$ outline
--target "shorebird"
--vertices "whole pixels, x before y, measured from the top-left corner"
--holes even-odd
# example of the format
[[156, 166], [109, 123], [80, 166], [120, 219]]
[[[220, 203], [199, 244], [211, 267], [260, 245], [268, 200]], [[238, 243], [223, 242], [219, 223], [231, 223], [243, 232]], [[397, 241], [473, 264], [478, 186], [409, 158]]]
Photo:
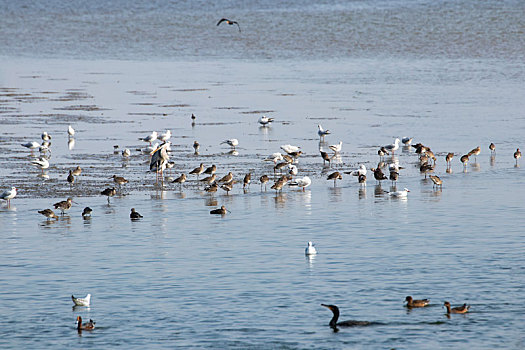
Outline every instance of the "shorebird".
[[328, 174], [327, 180], [333, 180], [334, 182], [334, 187], [336, 186], [336, 182], [338, 179], [342, 180], [342, 176], [338, 171], [334, 172], [329, 175]]
[[137, 220], [141, 218], [143, 218], [143, 216], [134, 209], [136, 208], [131, 208], [130, 219], [133, 220]]
[[392, 185], [395, 183], [393, 182], [397, 182], [399, 175], [400, 174], [396, 171], [390, 171], [389, 175], [389, 179], [392, 181]]
[[293, 165], [294, 164], [289, 164], [288, 167], [289, 168], [288, 172], [291, 176], [292, 178], [298, 174], [298, 170], [297, 166]]
[[193, 123], [196, 119], [196, 116], [192, 113], [191, 118], [191, 119]]
[[41, 169], [41, 173], [43, 174], [44, 169], [50, 168], [48, 167], [50, 166], [49, 162], [46, 157], [40, 157], [38, 158], [40, 159], [31, 161], [32, 164], [35, 165]]
[[424, 154], [427, 158], [428, 159], [432, 159], [434, 164], [435, 164], [437, 159], [436, 158], [433, 152], [429, 149], [427, 149]]
[[451, 164], [451, 161], [454, 156], [454, 153], [448, 153], [445, 158], [446, 162], [448, 167], [450, 168]]
[[430, 301], [429, 299], [422, 299], [420, 300], [414, 299], [410, 296], [407, 296], [405, 299], [406, 303], [407, 301], [406, 307], [411, 308], [415, 308], [428, 306]]
[[513, 155], [516, 161], [516, 165], [518, 164], [518, 160], [521, 158], [522, 154], [519, 148], [517, 148], [517, 149], [514, 153], [514, 155]]
[[366, 187], [366, 175], [359, 175], [358, 177], [358, 181], [360, 184], [364, 184]]
[[318, 134], [320, 138], [320, 140], [324, 140], [325, 136], [330, 134], [332, 133], [328, 130], [324, 130], [320, 124], [318, 124]]
[[216, 169], [216, 165], [212, 165], [211, 167], [206, 168], [206, 170], [202, 173], [211, 175], [215, 174], [217, 167]]
[[30, 142], [26, 142], [28, 143], [21, 144], [22, 146], [27, 148], [31, 150], [32, 153], [34, 149], [39, 148], [40, 148], [40, 144], [38, 142], [32, 141]]
[[73, 138], [75, 134], [75, 131], [71, 125], [68, 125], [68, 136], [69, 138]]
[[158, 140], [165, 142], [169, 140], [171, 137], [171, 132], [170, 130], [166, 130], [166, 132], [161, 134], [158, 136]]
[[271, 161], [275, 163], [273, 164], [277, 164], [277, 162], [282, 160], [284, 159], [282, 154], [280, 152], [276, 152], [274, 153], [263, 160], [264, 161]]
[[227, 195], [229, 195], [229, 193], [233, 188], [233, 182], [229, 182], [231, 183], [226, 183], [221, 185], [220, 188], [226, 191]]
[[331, 162], [332, 158], [325, 152], [324, 151], [320, 151], [320, 153], [323, 159], [323, 165], [325, 165], [327, 161], [329, 163], [329, 167], [331, 167]]
[[70, 197], [66, 199], [68, 200], [58, 202], [53, 205], [55, 209], [59, 209], [61, 210], [61, 214], [64, 215], [65, 211], [69, 210], [71, 207], [73, 202], [71, 197]]
[[438, 176], [434, 175], [429, 175], [430, 178], [433, 182], [433, 186], [442, 188], [442, 184], [443, 182]]
[[402, 198], [407, 197], [408, 193], [409, 192], [411, 191], [406, 188], [403, 189], [403, 190], [391, 192], [388, 192], [391, 197], [397, 197]]
[[489, 148], [489, 150], [492, 152], [490, 153], [495, 153], [496, 148], [494, 143], [490, 143]]
[[304, 176], [303, 178], [296, 179], [296, 180], [289, 183], [289, 186], [294, 186], [301, 187], [303, 192], [304, 190], [305, 192], [305, 188], [311, 185], [312, 181], [311, 180], [308, 176]]
[[430, 173], [434, 171], [435, 167], [435, 165], [429, 164], [428, 162], [423, 164], [420, 167], [420, 172], [425, 174], [425, 180], [426, 178], [428, 173]]
[[186, 183], [186, 174], [183, 173], [183, 174], [179, 176], [179, 177], [172, 181], [172, 183], [179, 183], [180, 185], [180, 189], [182, 189], [182, 186], [185, 181]]
[[194, 141], [193, 146], [194, 150], [194, 154], [196, 154], [196, 156], [199, 152], [200, 145], [198, 141]]
[[0, 199], [5, 200], [6, 200], [8, 208], [10, 205], [10, 200], [14, 198], [17, 194], [17, 188], [13, 187], [9, 190], [7, 190], [3, 192], [0, 196]]
[[305, 255], [316, 255], [317, 253], [317, 251], [315, 247], [311, 241], [310, 240], [307, 244], [307, 247], [305, 249]]
[[468, 154], [469, 158], [471, 155], [475, 155], [475, 161], [477, 161], [477, 155], [479, 155], [481, 151], [481, 149], [479, 145], [478, 147], [475, 147], [477, 148], [471, 150]]
[[237, 21], [233, 21], [225, 18], [223, 18], [218, 21], [217, 26], [224, 22], [228, 24], [229, 25], [237, 25], [239, 32], [241, 32], [241, 29]]
[[223, 144], [225, 143], [232, 147], [232, 148], [234, 151], [237, 145], [238, 147], [239, 141], [237, 139], [233, 138], [233, 139], [224, 140], [224, 141], [220, 143]]
[[463, 163], [464, 167], [466, 167], [469, 160], [469, 155], [462, 155], [460, 159], [461, 163]]
[[281, 145], [280, 148], [284, 151], [289, 154], [292, 153], [297, 152], [301, 149], [300, 148], [299, 146], [295, 146], [288, 144], [284, 145]]
[[233, 180], [233, 173], [231, 171], [226, 175], [224, 176], [217, 182], [222, 183], [227, 183]]
[[468, 305], [465, 303], [461, 306], [451, 308], [451, 304], [447, 301], [445, 301], [444, 304], [447, 310], [447, 314], [452, 314], [450, 313], [459, 314], [463, 314], [468, 312], [470, 308], [470, 305]]
[[126, 148], [122, 151], [122, 156], [126, 158], [130, 157], [131, 153], [130, 149]]
[[86, 207], [83, 209], [82, 216], [83, 218], [87, 218], [91, 216], [92, 210], [90, 207]]
[[217, 192], [217, 190], [219, 186], [217, 182], [213, 182], [211, 185], [205, 187], [204, 190], [209, 193], [213, 193]]
[[162, 183], [164, 179], [163, 171], [166, 167], [169, 160], [169, 156], [167, 152], [168, 148], [170, 147], [171, 143], [170, 141], [167, 141], [162, 144], [154, 151], [150, 161], [150, 165], [149, 167], [150, 171], [156, 171], [156, 179], [158, 183], [159, 173]]
[[206, 177], [200, 180], [200, 181], [205, 183], [209, 185], [210, 185], [215, 182], [216, 178], [216, 174], [212, 174], [214, 175], [208, 176]]
[[90, 319], [90, 321], [85, 323], [82, 323], [82, 319], [81, 316], [77, 316], [77, 322], [76, 320], [77, 325], [77, 329], [79, 332], [79, 333], [83, 330], [93, 330], [95, 327], [95, 323], [94, 321]]
[[215, 209], [210, 211], [210, 214], [215, 214], [224, 215], [228, 212], [229, 212], [224, 205], [222, 206], [220, 207], [222, 208]]
[[45, 210], [41, 210], [37, 212], [41, 214], [44, 216], [49, 219], [54, 218], [54, 219], [58, 219], [58, 216], [52, 211], [54, 210], [48, 209], [43, 209]]
[[280, 179], [274, 183], [271, 187], [272, 190], [273, 188], [276, 192], [280, 191], [282, 192], [282, 190], [283, 186], [287, 183], [287, 179]]
[[399, 142], [400, 142], [399, 138], [396, 138], [393, 144], [386, 145], [384, 146], [386, 150], [390, 151], [392, 154], [393, 155], [396, 150], [399, 149]]
[[77, 166], [74, 170], [73, 168], [72, 175], [75, 176], [80, 176], [82, 172], [82, 168], [79, 166]]
[[110, 197], [114, 196], [117, 193], [114, 187], [112, 188], [107, 188], [101, 192], [101, 195], [107, 196], [108, 205], [110, 202]]
[[139, 138], [139, 140], [141, 140], [145, 142], [147, 142], [151, 145], [153, 141], [157, 140], [158, 134], [156, 131], [153, 131], [151, 134], [143, 138]]
[[243, 189], [245, 189], [251, 182], [251, 173], [247, 173], [244, 177], [243, 182]]
[[388, 150], [384, 147], [382, 147], [378, 150], [378, 154], [380, 158], [381, 161], [383, 159], [385, 155], [389, 155], [389, 154]]
[[47, 141], [51, 140], [51, 136], [46, 132], [44, 131], [41, 135], [41, 137], [43, 141]]
[[88, 307], [90, 306], [91, 294], [87, 294], [86, 297], [74, 297], [74, 295], [71, 295], [72, 300], [76, 307], [77, 306], [83, 306]]
[[260, 180], [261, 189], [262, 191], [262, 187], [264, 183], [265, 189], [266, 190], [267, 183], [269, 182], [269, 177], [266, 175], [262, 175], [259, 180]]
[[384, 174], [379, 166], [378, 167], [374, 169], [370, 169], [374, 172], [374, 178], [381, 184], [382, 179], [383, 180], [387, 180], [388, 179]]
[[200, 163], [200, 166], [196, 168], [189, 172], [189, 174], [193, 175], [197, 175], [197, 180], [199, 177], [199, 175], [203, 173], [205, 169], [205, 168], [203, 164], [204, 163]]
[[118, 186], [120, 190], [122, 184], [125, 184], [129, 182], [128, 180], [123, 177], [118, 176], [114, 175], [111, 177]]
[[335, 154], [339, 154], [341, 151], [343, 142], [341, 140], [338, 144], [330, 145], [329, 147], [334, 153]]
[[274, 167], [274, 175], [278, 169], [282, 175], [282, 169], [290, 164], [286, 160], [285, 162], [281, 162], [276, 164]]
[[67, 177], [67, 181], [70, 185], [71, 187], [75, 181], [75, 177], [72, 175], [72, 171], [70, 170], [69, 169], [69, 173]]
[[406, 146], [410, 146], [413, 139], [414, 138], [408, 137], [403, 137], [401, 141], [402, 141], [402, 143]]
[[263, 126], [267, 126], [269, 124], [274, 121], [274, 118], [270, 118], [263, 115], [263, 116], [259, 118], [258, 122]]
[[[290, 164], [292, 164], [294, 162], [294, 158], [290, 155], [295, 154], [297, 154], [297, 152], [292, 152], [292, 154], [291, 152], [289, 156], [289, 154], [285, 154], [282, 156], [284, 161]], [[298, 152], [300, 152], [299, 150]]]

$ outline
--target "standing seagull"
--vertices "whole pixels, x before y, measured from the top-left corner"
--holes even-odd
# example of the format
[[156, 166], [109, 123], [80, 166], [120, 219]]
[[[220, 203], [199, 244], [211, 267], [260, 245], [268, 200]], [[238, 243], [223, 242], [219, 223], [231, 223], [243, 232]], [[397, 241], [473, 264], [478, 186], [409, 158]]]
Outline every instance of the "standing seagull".
[[218, 21], [217, 25], [218, 27], [221, 23], [225, 22], [230, 25], [235, 25], [233, 24], [237, 25], [239, 32], [241, 32], [241, 29], [237, 21], [232, 21], [228, 19], [224, 18], [222, 18], [222, 19]]
[[399, 145], [400, 139], [398, 138], [396, 138], [393, 144], [391, 144], [384, 146], [386, 150], [391, 151], [392, 155], [394, 155], [394, 153], [398, 148], [399, 150]]
[[139, 138], [139, 140], [142, 140], [149, 143], [151, 145], [153, 141], [155, 141], [157, 139], [158, 133], [155, 131], [154, 130], [151, 134], [146, 137], [142, 138]]
[[44, 168], [45, 169], [49, 168], [49, 164], [48, 160], [44, 157], [41, 157], [37, 160], [33, 160], [31, 163], [35, 165], [41, 169], [43, 175]]
[[12, 187], [11, 190], [7, 190], [3, 192], [0, 196], [0, 199], [8, 201], [7, 202], [7, 205], [9, 208], [10, 204], [10, 200], [14, 198], [17, 194], [17, 189], [14, 187]]
[[274, 121], [274, 118], [270, 118], [265, 116], [264, 114], [258, 121], [262, 126], [266, 126], [270, 123]]
[[307, 247], [306, 249], [305, 247], [305, 255], [316, 255], [317, 253], [316, 249], [311, 241], [309, 241]]
[[238, 147], [239, 141], [237, 139], [233, 138], [234, 139], [229, 139], [222, 142], [221, 143], [221, 144], [225, 143], [232, 147], [232, 149], [236, 150], [235, 149], [237, 145]]
[[71, 125], [68, 125], [68, 134], [69, 138], [73, 138], [75, 134], [75, 131]]
[[318, 134], [321, 140], [324, 140], [324, 138], [327, 134], [328, 135], [332, 133], [328, 130], [324, 130], [320, 124], [318, 124]]

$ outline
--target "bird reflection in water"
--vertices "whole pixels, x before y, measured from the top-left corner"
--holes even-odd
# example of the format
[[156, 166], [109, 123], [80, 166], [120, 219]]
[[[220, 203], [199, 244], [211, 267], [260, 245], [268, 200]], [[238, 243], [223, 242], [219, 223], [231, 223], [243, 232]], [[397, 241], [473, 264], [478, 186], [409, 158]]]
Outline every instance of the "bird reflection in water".
[[217, 199], [214, 197], [207, 197], [205, 201], [205, 206], [217, 206], [218, 204]]
[[284, 209], [286, 204], [287, 196], [286, 194], [281, 192], [277, 192], [274, 198], [275, 206], [276, 208], [280, 209]]
[[361, 199], [366, 199], [366, 187], [361, 187], [360, 189], [359, 187], [358, 193], [358, 197], [361, 201]]
[[494, 166], [495, 165], [495, 161], [496, 157], [495, 154], [492, 154], [490, 157], [490, 166]]
[[74, 149], [75, 145], [76, 142], [74, 138], [70, 138], [68, 141], [68, 150], [70, 150], [70, 151]]
[[329, 187], [330, 200], [331, 200], [334, 202], [340, 202], [342, 199], [342, 188], [340, 187]]
[[470, 163], [472, 171], [479, 172], [481, 170], [480, 163], [475, 162], [475, 163]]
[[382, 188], [380, 183], [378, 184], [376, 184], [374, 190], [374, 196], [377, 197], [383, 197], [384, 193], [383, 189]]

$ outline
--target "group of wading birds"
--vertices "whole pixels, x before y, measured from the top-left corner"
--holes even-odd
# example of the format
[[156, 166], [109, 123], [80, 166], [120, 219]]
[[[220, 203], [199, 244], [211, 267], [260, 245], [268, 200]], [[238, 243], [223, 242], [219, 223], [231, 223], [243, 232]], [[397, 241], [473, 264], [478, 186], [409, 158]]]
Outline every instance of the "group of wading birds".
[[[394, 154], [400, 147], [401, 141], [407, 149], [412, 147], [419, 156], [419, 168], [421, 173], [430, 178], [436, 188], [442, 188], [443, 181], [436, 175], [431, 174], [436, 166], [436, 157], [430, 148], [420, 143], [412, 145], [412, 138], [404, 137], [402, 139], [396, 138], [393, 143], [380, 147], [377, 152], [381, 160], [376, 168], [371, 168], [374, 178], [380, 185], [383, 180], [391, 180], [394, 191], [383, 191], [392, 197], [406, 198], [410, 190], [406, 188], [398, 191], [394, 185], [399, 177], [399, 172], [402, 168], [395, 160], [388, 164], [383, 161], [387, 155]], [[270, 188], [280, 193], [286, 185], [303, 189], [311, 185], [312, 181], [308, 176], [296, 177], [298, 173], [297, 162], [302, 153], [301, 147], [287, 144], [280, 147], [284, 153], [275, 152], [263, 160], [273, 162], [274, 183]], [[164, 186], [164, 170], [173, 168], [176, 163], [169, 160], [171, 130], [160, 134], [154, 131], [149, 135], [138, 139], [150, 144], [147, 148], [137, 150], [150, 155], [149, 170], [156, 173], [156, 183]], [[187, 174], [195, 176], [197, 182], [205, 185], [204, 191], [213, 195], [220, 188], [228, 194], [238, 182], [231, 171], [219, 179], [216, 174], [217, 168], [215, 164], [206, 167], [201, 162], [198, 167], [192, 170]], [[36, 148], [40, 151], [40, 157], [30, 162], [41, 169], [43, 175], [45, 170], [49, 168], [50, 136], [46, 131], [41, 134], [42, 144], [34, 141], [21, 144], [33, 153]], [[318, 135], [320, 139], [320, 154], [323, 160], [323, 164], [332, 167], [332, 161], [341, 159], [342, 141], [327, 147], [332, 153], [325, 152], [321, 145], [325, 144], [324, 138], [332, 133], [318, 124]], [[117, 187], [108, 187], [102, 191], [101, 195], [106, 196], [109, 204], [111, 197], [115, 196], [124, 184], [130, 182], [123, 177], [115, 175], [111, 176]], [[357, 170], [344, 173], [356, 176], [358, 181], [362, 186], [366, 186], [367, 170], [365, 164], [361, 164]], [[72, 207], [72, 197], [53, 204], [55, 210], [60, 210], [62, 215]], [[478, 146], [466, 154], [461, 156], [460, 160], [465, 169], [471, 156], [478, 156], [482, 149]], [[75, 181], [75, 177], [81, 176], [82, 168], [78, 166], [68, 172], [67, 181], [72, 187]], [[1, 194], [0, 199], [6, 200], [8, 206], [17, 193], [17, 188], [13, 187]], [[238, 154], [236, 147], [240, 144], [237, 139], [233, 138], [220, 142], [231, 147], [230, 154]], [[59, 219], [52, 209], [45, 209], [38, 212], [49, 219]], [[336, 181], [342, 179], [341, 171], [334, 171], [327, 176], [327, 180], [333, 180], [336, 187]], [[179, 184], [181, 191], [183, 185], [187, 180], [187, 175], [184, 173], [170, 182]], [[257, 122], [264, 127], [269, 126], [275, 119], [263, 116]], [[251, 173], [246, 173], [242, 181], [244, 191], [251, 184]], [[223, 206], [210, 211], [211, 214], [225, 215], [230, 211]], [[266, 189], [267, 184], [271, 177], [265, 174], [259, 177], [259, 184]], [[451, 162], [455, 153], [448, 153], [445, 158], [447, 166], [446, 172], [451, 172]], [[129, 215], [132, 220], [139, 220], [142, 216], [133, 207]], [[75, 131], [69, 124], [68, 131], [69, 145], [74, 139]], [[92, 209], [86, 206], [81, 214], [86, 219], [91, 216]], [[122, 157], [127, 158], [131, 157], [131, 149], [125, 148], [122, 152]], [[193, 146], [194, 154], [199, 155], [200, 144], [195, 140]], [[521, 156], [521, 152], [519, 148], [513, 153], [517, 165]], [[492, 142], [488, 148], [493, 155], [496, 151], [496, 146]], [[196, 118], [192, 113], [191, 117], [193, 126]], [[388, 178], [382, 170], [387, 168]], [[163, 143], [152, 144], [157, 140]], [[200, 175], [207, 175], [200, 180]], [[119, 146], [114, 146], [117, 151]]]
[[[280, 147], [285, 153], [276, 152], [263, 160], [275, 163], [273, 167], [275, 183], [270, 187], [276, 191], [281, 191], [285, 185], [299, 187], [304, 191], [312, 182], [308, 176], [293, 179], [298, 174], [297, 159], [302, 153], [300, 147], [287, 144]], [[389, 178], [384, 174], [382, 168], [385, 168], [384, 157], [398, 150], [401, 142], [407, 147], [413, 147], [419, 156], [420, 170], [426, 176], [434, 170], [436, 163], [436, 157], [430, 148], [419, 143], [411, 146], [412, 138], [405, 137], [401, 140], [396, 138], [394, 143], [381, 147], [378, 151], [380, 162], [377, 168], [371, 170], [376, 181], [391, 180], [393, 184], [398, 180], [400, 167], [395, 162], [388, 164]], [[175, 163], [169, 161], [170, 142], [171, 132], [168, 130], [160, 135], [155, 131], [145, 137], [139, 139], [151, 144], [144, 151], [150, 155], [149, 170], [156, 173], [156, 179], [163, 184], [164, 178], [163, 172], [173, 167]], [[215, 164], [206, 168], [203, 163], [188, 173], [195, 176], [198, 181], [206, 184], [205, 191], [214, 194], [218, 188], [225, 190], [227, 195], [233, 189], [233, 185], [237, 182], [231, 172], [217, 180]], [[30, 142], [21, 145], [33, 151], [38, 148], [41, 157], [30, 162], [40, 168], [42, 172], [50, 166], [47, 155], [49, 151], [51, 136], [45, 132], [41, 136], [44, 143]], [[335, 332], [340, 327], [367, 326], [376, 322], [350, 320], [338, 322], [340, 311], [336, 305], [320, 304], [332, 311], [333, 315], [329, 325]], [[324, 163], [328, 162], [329, 168], [334, 159], [339, 159], [342, 148], [342, 140], [340, 143], [327, 146], [333, 153], [329, 154], [320, 147], [320, 153]], [[452, 314], [463, 314], [469, 312], [470, 306], [465, 304], [453, 308], [448, 301], [444, 301], [448, 317]], [[429, 299], [414, 300], [410, 295], [405, 298], [407, 308], [421, 308], [429, 305]], [[367, 169], [362, 163], [357, 170], [345, 173], [356, 176], [360, 184], [366, 185]], [[80, 315], [76, 321], [76, 329], [79, 331], [96, 329], [94, 320], [83, 323]], [[61, 210], [62, 215], [72, 207], [72, 198], [53, 204], [55, 209]], [[84, 298], [71, 297], [76, 307], [90, 307], [91, 295], [89, 294]], [[465, 168], [470, 157], [480, 155], [481, 148], [477, 147], [459, 158]], [[7, 201], [8, 205], [18, 192], [13, 186], [12, 189], [1, 193], [0, 198]], [[82, 169], [78, 166], [67, 175], [67, 182], [72, 186], [76, 177], [82, 173]], [[231, 147], [231, 154], [235, 154], [239, 141], [235, 139], [229, 139], [221, 142]], [[101, 195], [107, 196], [108, 204], [111, 197], [117, 194], [117, 190], [112, 187], [102, 190]], [[59, 219], [52, 209], [45, 209], [38, 212], [49, 219]], [[327, 175], [327, 180], [333, 180], [336, 187], [336, 181], [342, 179], [342, 175], [338, 170]], [[309, 242], [304, 255], [311, 256], [316, 255], [317, 251], [312, 242]], [[130, 181], [113, 174], [112, 178], [119, 188]], [[406, 187], [403, 191], [386, 192], [393, 197], [406, 197], [409, 191]], [[170, 182], [180, 185], [181, 189], [187, 178], [185, 173]], [[332, 133], [318, 125], [318, 134], [321, 140]], [[209, 212], [212, 214], [225, 215], [229, 210], [222, 206]], [[274, 120], [263, 115], [258, 122], [263, 126], [267, 126]], [[243, 177], [243, 189], [250, 185], [252, 175], [248, 173]], [[442, 181], [437, 175], [429, 175], [435, 186], [442, 186]], [[262, 175], [259, 179], [262, 189], [270, 180], [269, 175]], [[445, 158], [447, 163], [447, 173], [450, 169], [454, 153], [448, 153]], [[130, 218], [135, 221], [143, 217], [132, 207]], [[90, 218], [92, 209], [85, 207], [82, 213], [83, 218]], [[195, 155], [199, 155], [200, 144], [195, 140], [193, 146]], [[74, 129], [69, 125], [68, 134], [70, 142], [75, 133]], [[514, 154], [516, 165], [521, 157], [519, 147]], [[122, 151], [123, 158], [130, 157], [131, 151], [127, 148]], [[488, 149], [495, 154], [495, 146], [492, 142]], [[160, 145], [152, 145], [155, 140], [162, 141]], [[198, 179], [201, 174], [209, 175], [202, 179]], [[283, 174], [283, 169], [287, 170], [287, 174]], [[280, 171], [280, 178], [275, 174]], [[193, 123], [196, 117], [192, 114]]]

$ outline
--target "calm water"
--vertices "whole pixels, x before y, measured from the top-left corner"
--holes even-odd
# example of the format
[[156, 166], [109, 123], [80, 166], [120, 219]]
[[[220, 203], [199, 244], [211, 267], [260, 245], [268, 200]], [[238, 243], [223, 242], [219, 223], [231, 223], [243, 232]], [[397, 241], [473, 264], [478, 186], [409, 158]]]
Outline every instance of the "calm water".
[[[0, 116], [0, 189], [16, 186], [21, 189], [10, 208], [0, 205], [0, 347], [5, 348], [238, 348], [335, 349], [358, 348], [523, 348], [525, 262], [524, 173], [511, 154], [524, 145], [524, 5], [519, 1], [441, 2], [411, 1], [323, 2], [317, 5], [296, 1], [284, 7], [265, 2], [170, 3], [159, 2], [70, 2], [67, 9], [50, 0], [36, 5], [22, 1], [0, 3], [7, 15], [1, 23]], [[314, 183], [304, 192], [286, 188], [282, 194], [261, 190], [256, 180], [245, 194], [238, 186], [228, 197], [223, 190], [211, 197], [192, 181], [181, 191], [170, 183], [161, 191], [147, 172], [147, 157], [134, 149], [146, 147], [138, 138], [169, 128], [173, 133], [173, 177], [200, 164], [216, 164], [221, 176], [231, 169], [239, 179], [250, 170], [255, 178], [272, 171], [271, 164], [260, 161], [286, 143], [297, 144], [305, 151], [298, 165], [300, 173], [309, 175]], [[416, 154], [401, 148], [394, 157], [402, 167], [398, 188], [410, 188], [408, 200], [389, 199], [390, 182], [378, 187], [370, 174], [366, 188], [360, 188], [355, 178], [347, 174], [336, 186], [325, 178], [332, 170], [323, 167], [318, 150], [343, 140], [341, 171], [349, 171], [362, 162], [369, 168], [378, 165], [377, 147], [404, 135], [431, 146], [438, 159], [436, 173], [444, 180], [443, 191], [433, 190], [431, 182], [418, 173]], [[22, 142], [39, 140], [44, 129], [53, 136], [49, 179], [41, 178]], [[378, 325], [333, 333], [328, 325], [331, 315], [320, 303], [337, 304], [341, 309], [341, 319], [374, 320]], [[48, 222], [36, 212], [72, 195], [77, 203], [63, 219]], [[131, 179], [122, 196], [113, 197], [110, 205], [98, 192], [111, 184], [113, 173]], [[406, 295], [432, 299], [429, 308], [407, 312], [402, 303]], [[441, 306], [446, 299], [454, 305], [470, 303], [471, 313], [447, 318]], [[96, 320], [98, 329], [78, 335], [73, 326], [77, 315]], [[92, 307], [73, 310], [70, 295], [92, 294]], [[67, 170], [81, 164], [85, 172], [71, 190], [65, 181]], [[483, 152], [464, 169], [457, 158], [479, 145]], [[220, 141], [233, 137], [240, 139], [239, 154], [234, 157]], [[233, 27], [214, 25], [221, 16], [240, 20], [242, 35]], [[317, 123], [333, 131], [325, 144], [318, 144]], [[260, 128], [256, 120], [264, 113], [277, 119], [271, 128]], [[309, 239], [315, 243], [320, 254], [308, 260], [303, 251]], [[133, 149], [129, 162], [113, 152], [113, 145]], [[69, 123], [77, 130], [74, 147], [69, 151], [66, 130]], [[208, 210], [224, 204], [232, 213], [213, 218]], [[456, 152], [451, 173], [445, 173], [445, 153]], [[129, 208], [135, 207], [145, 218], [135, 223], [129, 220]], [[94, 209], [91, 221], [79, 216], [85, 205]], [[193, 155], [192, 140], [201, 142], [201, 155]], [[489, 155], [488, 143], [496, 143], [496, 156]], [[191, 126], [190, 113], [197, 114], [197, 125]]]

